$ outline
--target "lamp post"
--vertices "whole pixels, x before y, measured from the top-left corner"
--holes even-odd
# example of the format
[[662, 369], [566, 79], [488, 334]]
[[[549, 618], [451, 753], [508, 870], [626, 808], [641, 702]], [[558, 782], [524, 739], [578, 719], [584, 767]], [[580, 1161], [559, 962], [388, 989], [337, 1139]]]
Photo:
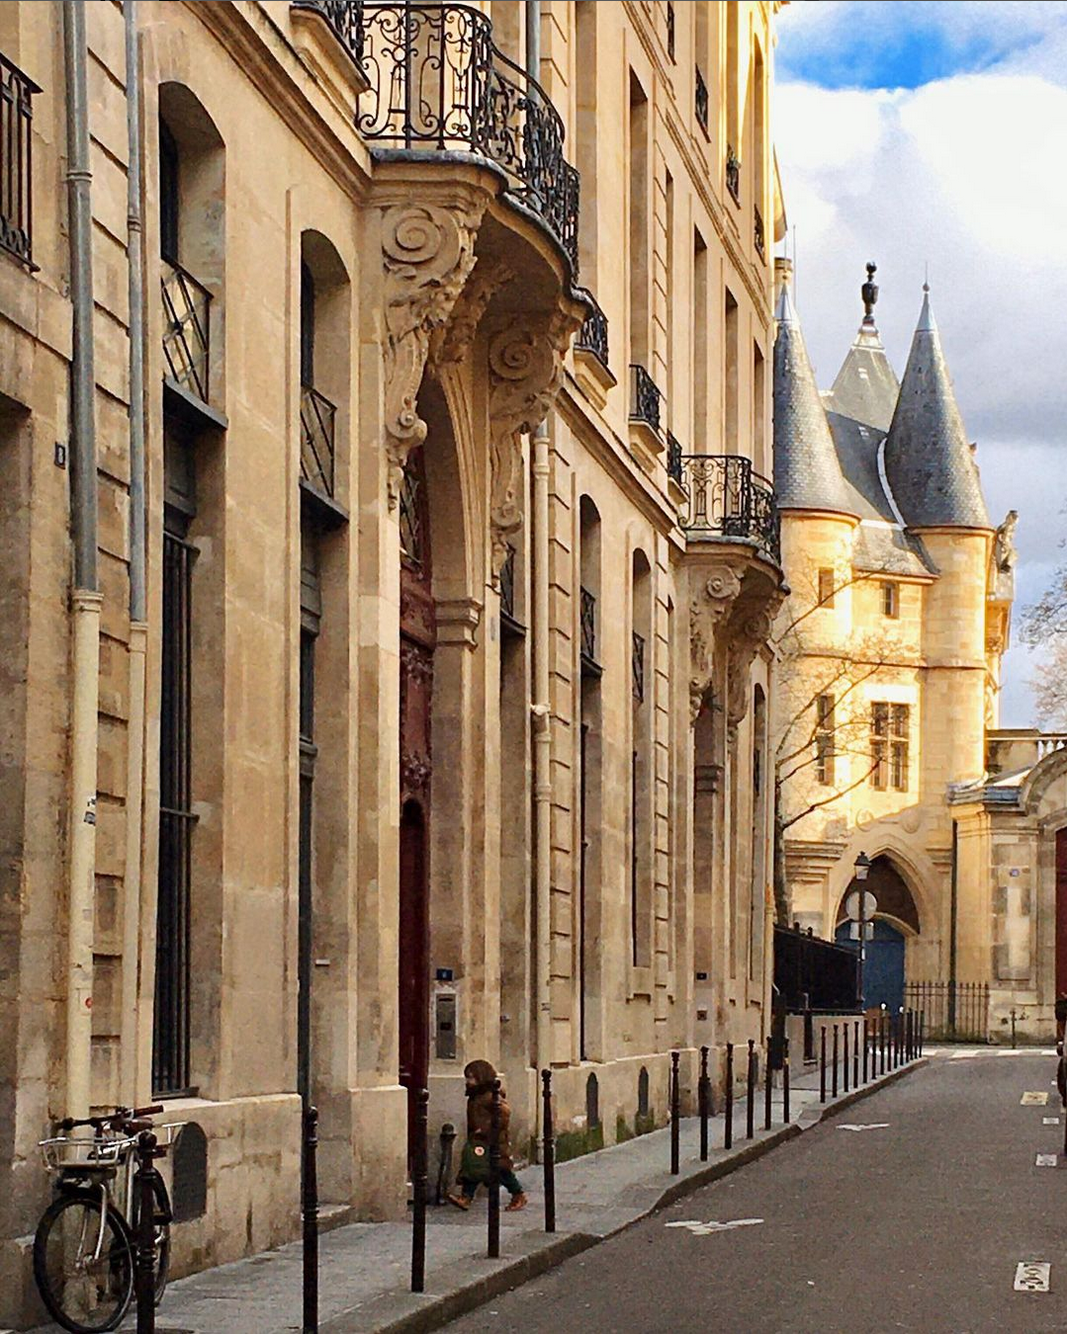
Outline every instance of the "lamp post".
[[866, 892], [863, 886], [869, 874], [871, 861], [862, 850], [854, 862], [854, 878], [859, 884], [858, 899], [859, 949], [858, 978], [858, 988], [860, 1008], [864, 1008], [863, 974], [864, 970], [866, 934], [865, 929], [866, 920], [865, 909]]

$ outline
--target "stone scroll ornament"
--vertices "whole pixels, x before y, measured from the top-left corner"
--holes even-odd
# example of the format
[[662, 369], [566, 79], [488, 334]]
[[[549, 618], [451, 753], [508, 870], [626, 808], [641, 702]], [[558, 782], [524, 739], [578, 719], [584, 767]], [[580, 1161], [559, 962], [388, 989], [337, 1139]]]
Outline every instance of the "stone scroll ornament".
[[773, 611], [767, 608], [747, 613], [736, 628], [732, 626], [728, 652], [728, 676], [726, 709], [727, 735], [731, 742], [735, 739], [738, 727], [748, 712], [752, 691], [749, 679], [750, 670], [757, 655], [771, 640], [777, 605]]
[[490, 377], [490, 517], [493, 579], [496, 583], [509, 551], [509, 538], [521, 527], [522, 434], [532, 432], [546, 417], [559, 388], [565, 350], [573, 327], [563, 316], [554, 316], [537, 326], [511, 326], [491, 338], [488, 353]]
[[729, 565], [722, 564], [713, 567], [708, 571], [699, 590], [691, 600], [690, 611], [690, 642], [691, 664], [689, 688], [690, 692], [690, 724], [695, 726], [707, 691], [713, 680], [716, 638], [719, 628], [730, 612], [741, 589], [741, 579]]
[[474, 241], [485, 205], [471, 203], [463, 207], [429, 204], [394, 206], [385, 211], [382, 221], [382, 246], [385, 275], [385, 444], [388, 462], [388, 497], [390, 510], [397, 506], [407, 454], [425, 439], [427, 427], [416, 411], [416, 401], [434, 331], [445, 326], [474, 264]]

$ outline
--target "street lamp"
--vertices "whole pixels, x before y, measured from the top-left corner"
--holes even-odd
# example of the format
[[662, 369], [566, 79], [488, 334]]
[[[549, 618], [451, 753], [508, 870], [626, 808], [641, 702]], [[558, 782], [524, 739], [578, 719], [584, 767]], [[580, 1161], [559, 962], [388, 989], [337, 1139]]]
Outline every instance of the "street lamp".
[[869, 874], [871, 863], [865, 852], [861, 851], [854, 862], [854, 877], [860, 887], [857, 893], [858, 901], [859, 947], [858, 982], [859, 1000], [861, 1011], [864, 1007], [863, 975], [865, 956], [865, 906], [866, 892], [863, 885]]

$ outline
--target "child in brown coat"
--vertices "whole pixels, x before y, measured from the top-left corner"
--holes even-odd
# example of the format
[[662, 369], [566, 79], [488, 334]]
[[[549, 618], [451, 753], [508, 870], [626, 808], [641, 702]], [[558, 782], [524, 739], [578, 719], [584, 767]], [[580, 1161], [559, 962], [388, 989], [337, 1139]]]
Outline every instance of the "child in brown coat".
[[[493, 1066], [486, 1060], [475, 1060], [465, 1067], [467, 1106], [467, 1141], [457, 1183], [458, 1191], [449, 1194], [448, 1200], [460, 1209], [469, 1209], [479, 1185], [487, 1181], [492, 1110], [493, 1088], [498, 1076]], [[526, 1207], [527, 1197], [513, 1170], [509, 1134], [510, 1110], [501, 1086], [499, 1101], [499, 1180], [512, 1196], [506, 1211], [518, 1211]]]

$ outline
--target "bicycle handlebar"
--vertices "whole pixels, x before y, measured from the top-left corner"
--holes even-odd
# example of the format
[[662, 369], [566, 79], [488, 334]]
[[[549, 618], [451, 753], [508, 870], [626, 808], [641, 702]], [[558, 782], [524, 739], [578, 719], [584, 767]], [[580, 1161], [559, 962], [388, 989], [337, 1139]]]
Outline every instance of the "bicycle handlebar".
[[79, 1119], [65, 1118], [58, 1123], [60, 1131], [67, 1132], [77, 1127], [87, 1126], [97, 1130], [114, 1127], [136, 1119], [163, 1113], [165, 1109], [160, 1103], [140, 1108], [119, 1107], [112, 1113], [102, 1116]]

